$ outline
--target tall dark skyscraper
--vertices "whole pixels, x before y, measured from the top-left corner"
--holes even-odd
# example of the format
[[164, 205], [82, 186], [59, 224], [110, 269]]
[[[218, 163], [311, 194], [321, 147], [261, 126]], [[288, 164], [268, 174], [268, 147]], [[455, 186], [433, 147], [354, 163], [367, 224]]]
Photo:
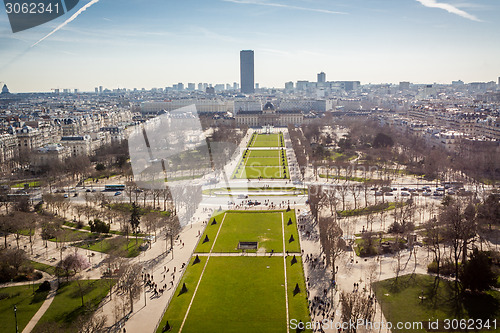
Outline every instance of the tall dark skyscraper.
[[317, 83], [325, 83], [326, 81], [326, 74], [323, 72], [317, 74]]
[[241, 92], [246, 94], [250, 94], [255, 92], [254, 81], [254, 50], [242, 50], [240, 53], [240, 74], [241, 88]]

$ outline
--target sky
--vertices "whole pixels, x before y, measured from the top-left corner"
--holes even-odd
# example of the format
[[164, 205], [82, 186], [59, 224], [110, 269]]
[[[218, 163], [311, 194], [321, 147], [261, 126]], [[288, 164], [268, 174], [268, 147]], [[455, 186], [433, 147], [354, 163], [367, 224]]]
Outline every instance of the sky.
[[500, 0], [206, 0], [81, 0], [76, 8], [55, 20], [22, 32], [12, 33], [6, 12], [0, 8], [0, 82], [6, 83], [12, 92], [44, 92], [55, 88], [91, 91], [101, 85], [108, 89], [167, 87], [178, 82], [239, 83], [239, 51], [249, 49], [255, 50], [255, 81], [262, 87], [284, 88], [284, 82], [302, 80], [316, 81], [316, 74], [323, 71], [328, 81], [357, 80], [364, 84], [409, 82], [418, 83], [447, 83], [460, 79], [465, 82], [496, 81], [500, 75]]

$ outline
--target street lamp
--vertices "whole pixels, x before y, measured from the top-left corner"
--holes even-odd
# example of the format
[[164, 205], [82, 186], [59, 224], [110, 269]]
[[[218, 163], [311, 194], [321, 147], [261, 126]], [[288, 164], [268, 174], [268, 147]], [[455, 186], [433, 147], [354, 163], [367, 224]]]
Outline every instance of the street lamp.
[[14, 306], [14, 311], [15, 319], [16, 329], [16, 333], [18, 333], [18, 329], [17, 316], [17, 308], [15, 304]]

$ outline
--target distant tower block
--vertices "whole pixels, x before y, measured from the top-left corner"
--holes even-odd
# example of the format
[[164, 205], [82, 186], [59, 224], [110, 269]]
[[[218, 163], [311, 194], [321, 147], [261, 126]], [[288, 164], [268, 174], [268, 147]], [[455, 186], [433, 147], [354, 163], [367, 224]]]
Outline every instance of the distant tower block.
[[240, 74], [241, 88], [241, 92], [245, 94], [251, 94], [255, 92], [254, 83], [254, 50], [242, 50], [240, 53]]
[[317, 83], [325, 83], [326, 81], [326, 74], [323, 72], [321, 72], [317, 74]]

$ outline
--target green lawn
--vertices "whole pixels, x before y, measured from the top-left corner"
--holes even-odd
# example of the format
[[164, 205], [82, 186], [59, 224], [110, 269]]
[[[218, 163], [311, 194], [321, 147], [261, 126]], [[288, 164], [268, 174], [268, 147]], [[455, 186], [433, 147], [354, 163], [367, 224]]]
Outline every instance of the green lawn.
[[[440, 280], [437, 290], [433, 288], [435, 279], [433, 276], [423, 275], [415, 275], [412, 279], [410, 274], [399, 278], [398, 283], [394, 285], [394, 279], [385, 280], [374, 283], [375, 294], [381, 304], [385, 318], [393, 323], [400, 322], [438, 320], [458, 318], [467, 318], [496, 320], [497, 329], [488, 332], [500, 332], [500, 291], [490, 291], [484, 294], [472, 295], [468, 294], [461, 298], [455, 298], [453, 290], [454, 285], [453, 281]], [[401, 330], [393, 329], [392, 332], [425, 332], [424, 329]], [[423, 290], [424, 301], [419, 300]]]
[[289, 174], [288, 167], [283, 168], [278, 166], [247, 166], [239, 169], [235, 174], [234, 178], [247, 179], [256, 179], [260, 178], [267, 179], [289, 179]]
[[140, 238], [137, 239], [137, 245], [135, 237], [131, 236], [127, 241], [124, 237], [109, 239], [103, 239], [86, 242], [81, 242], [73, 245], [81, 248], [103, 253], [108, 253], [118, 248], [121, 252], [123, 256], [128, 258], [135, 257], [141, 253], [139, 247], [145, 242], [144, 239]]
[[270, 134], [257, 134], [253, 136], [249, 143], [248, 147], [278, 147], [283, 146], [280, 144], [280, 140], [283, 140], [283, 135], [282, 133], [276, 134], [278, 133], [274, 133]]
[[[284, 282], [283, 259], [279, 257], [212, 257], [208, 263], [182, 332], [286, 332], [286, 315]], [[163, 322], [169, 321], [173, 332], [177, 332], [185, 314], [185, 310], [179, 311], [183, 304], [189, 304], [192, 296], [192, 292], [196, 286], [186, 283], [189, 292], [178, 297], [177, 291], [164, 317]], [[160, 324], [160, 332], [164, 324]], [[204, 262], [196, 265], [201, 266]]]
[[[73, 281], [61, 284], [52, 303], [35, 327], [35, 332], [43, 323], [55, 322], [64, 327], [66, 332], [77, 332], [78, 328], [73, 326], [78, 316], [82, 314], [84, 310], [81, 303], [80, 290], [77, 281]], [[109, 282], [101, 279], [102, 280], [86, 280], [80, 281], [83, 291], [85, 304], [89, 304], [95, 308], [109, 292]]]
[[243, 179], [247, 178], [251, 179], [262, 178], [270, 179], [271, 178], [288, 179], [290, 175], [289, 174], [288, 164], [285, 150], [246, 150], [233, 175], [233, 179], [238, 178]]
[[272, 157], [276, 158], [280, 157], [281, 152], [282, 150], [286, 157], [286, 151], [280, 149], [280, 150], [274, 149], [276, 150], [260, 149], [247, 149], [246, 152], [247, 156], [252, 158], [263, 157]]
[[[193, 257], [190, 262], [187, 269], [183, 275], [178, 287], [174, 294], [159, 326], [157, 332], [161, 332], [167, 321], [174, 328], [173, 331], [178, 331], [193, 295], [193, 293], [207, 259], [207, 257], [199, 257], [200, 263], [193, 265], [194, 257]], [[187, 292], [180, 295], [181, 287], [185, 283], [188, 290]]]
[[[183, 332], [286, 332], [286, 303], [284, 283], [284, 262], [281, 256], [261, 256], [257, 257], [243, 256], [232, 257], [216, 256], [210, 258], [183, 328]], [[282, 220], [283, 213], [287, 251], [300, 252], [300, 248], [294, 211], [289, 212], [281, 211], [255, 211], [249, 212], [235, 211], [221, 212], [211, 218], [195, 252], [200, 253], [210, 251], [217, 233], [220, 230], [213, 252], [239, 252], [236, 248], [239, 241], [259, 241], [259, 250], [274, 248], [275, 252], [282, 251], [283, 245]], [[194, 256], [191, 260], [168, 307], [156, 332], [161, 332], [167, 321], [173, 332], [178, 332], [187, 310], [207, 258], [200, 255], [201, 262], [193, 265]], [[301, 257], [297, 256], [297, 263], [291, 265], [292, 255], [286, 258], [289, 311], [289, 319], [296, 319], [305, 322], [309, 321], [309, 315], [306, 289]], [[186, 293], [179, 292], [185, 282], [187, 289]], [[299, 285], [300, 291], [294, 295], [295, 284]], [[207, 234], [210, 241], [202, 243]], [[293, 233], [294, 241], [288, 242], [289, 238]], [[214, 217], [217, 224], [212, 225]], [[288, 219], [291, 219], [291, 224], [287, 225]]]
[[[342, 176], [338, 176], [330, 174], [328, 177], [330, 179], [345, 180], [349, 181], [362, 182], [369, 182], [373, 179], [368, 178], [356, 177], [349, 176], [351, 177]], [[320, 174], [319, 177], [322, 178], [327, 178], [327, 175], [325, 174]]]
[[30, 189], [31, 188], [35, 187], [39, 187], [40, 186], [40, 182], [38, 181], [32, 181], [30, 182], [23, 182], [12, 185], [13, 188], [24, 188], [25, 183], [26, 184], [29, 184]]
[[[300, 246], [297, 226], [295, 212], [293, 209], [288, 212], [284, 211], [284, 218], [285, 240], [285, 250], [291, 253], [300, 253]], [[292, 224], [288, 225], [289, 219], [291, 219]], [[293, 236], [293, 241], [290, 242], [290, 237]]]
[[[298, 323], [301, 319], [304, 323], [309, 321], [310, 315], [309, 313], [307, 296], [305, 280], [303, 271], [302, 260], [300, 256], [296, 256], [297, 262], [291, 266], [291, 262], [294, 256], [289, 256], [287, 259], [287, 279], [288, 289], [289, 311], [289, 320], [295, 319]], [[298, 283], [300, 290], [300, 292], [294, 295], [294, 290]], [[304, 332], [311, 332], [309, 329]]]
[[58, 236], [54, 238], [49, 239], [49, 241], [54, 242], [72, 242], [90, 239], [94, 239], [98, 237], [98, 235], [93, 233], [76, 230], [65, 228], [63, 228]]
[[[290, 192], [289, 196], [290, 195], [297, 195], [295, 194], [302, 195], [307, 194], [307, 189], [303, 188], [291, 187], [257, 187], [259, 188], [251, 187], [246, 188], [244, 187], [231, 187], [230, 190], [233, 193], [237, 191], [243, 191], [248, 193], [248, 195], [269, 195], [267, 194], [251, 193], [254, 192], [269, 192], [267, 193], [276, 192]], [[214, 195], [215, 193], [219, 193], [216, 195], [225, 195], [223, 196], [229, 195], [228, 187], [223, 187], [225, 188], [221, 188], [209, 189], [203, 190], [203, 194], [208, 195]]]
[[[283, 212], [283, 216], [285, 225], [285, 249], [290, 252], [300, 252], [300, 246], [294, 211], [288, 212], [282, 211], [250, 211], [246, 212], [238, 211], [228, 211], [218, 238], [212, 252], [242, 252], [237, 249], [239, 241], [258, 241], [258, 251], [273, 252], [283, 252], [282, 222], [281, 213]], [[215, 217], [217, 224], [212, 225], [213, 217], [210, 221], [205, 231], [200, 240], [195, 252], [200, 253], [204, 253], [209, 252], [221, 223], [224, 214]], [[286, 225], [291, 217], [292, 225]], [[208, 242], [203, 242], [208, 234]], [[293, 239], [290, 243], [290, 235], [293, 235]], [[255, 252], [255, 250], [245, 250], [248, 252]]]
[[51, 275], [55, 275], [55, 267], [50, 265], [45, 264], [34, 261], [30, 261], [30, 262], [34, 269], [41, 271], [43, 271]]
[[[396, 208], [396, 203], [394, 202], [383, 202], [385, 203], [381, 203], [374, 205], [368, 206], [364, 208], [353, 209], [351, 210], [338, 211], [338, 214], [343, 217], [357, 216], [371, 214], [380, 212], [384, 211], [388, 211], [392, 210]], [[400, 207], [406, 205], [406, 203], [405, 202], [402, 202], [398, 203], [398, 207]]]
[[[17, 319], [19, 332], [21, 332], [46, 299], [48, 292], [39, 292], [33, 293], [33, 285], [24, 285], [26, 286], [21, 286], [2, 288], [0, 290], [0, 332], [16, 332], [15, 325], [15, 320], [13, 308], [15, 304], [17, 308]], [[34, 285], [35, 290], [38, 288], [39, 284]]]

